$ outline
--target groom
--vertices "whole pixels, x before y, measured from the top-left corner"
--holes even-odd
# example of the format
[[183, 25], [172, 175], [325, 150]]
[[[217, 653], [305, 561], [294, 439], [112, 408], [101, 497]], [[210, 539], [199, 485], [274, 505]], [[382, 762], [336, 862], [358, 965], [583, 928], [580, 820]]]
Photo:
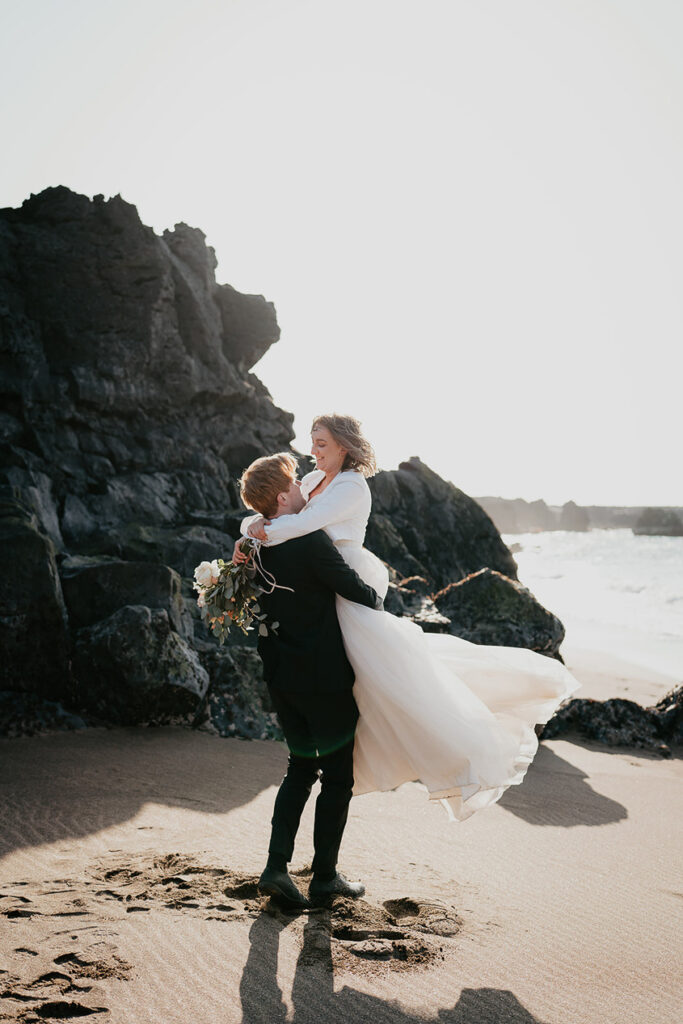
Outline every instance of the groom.
[[[275, 546], [260, 548], [261, 563], [280, 586], [258, 600], [267, 616], [268, 636], [259, 636], [258, 650], [263, 662], [264, 677], [289, 749], [288, 768], [275, 800], [267, 865], [258, 882], [260, 892], [277, 897], [298, 909], [310, 905], [288, 873], [300, 818], [314, 782], [320, 777], [321, 787], [315, 806], [313, 875], [309, 890], [310, 903], [321, 904], [333, 895], [360, 896], [366, 891], [360, 883], [351, 883], [335, 869], [353, 787], [353, 747], [358, 711], [353, 695], [354, 673], [345, 652], [335, 604], [335, 594], [371, 608], [383, 608], [382, 600], [348, 565], [322, 529]], [[250, 465], [241, 478], [241, 495], [245, 504], [268, 519], [299, 512], [305, 504], [296, 475], [298, 462], [288, 452], [258, 459]], [[276, 633], [271, 632], [270, 623], [278, 623]]]

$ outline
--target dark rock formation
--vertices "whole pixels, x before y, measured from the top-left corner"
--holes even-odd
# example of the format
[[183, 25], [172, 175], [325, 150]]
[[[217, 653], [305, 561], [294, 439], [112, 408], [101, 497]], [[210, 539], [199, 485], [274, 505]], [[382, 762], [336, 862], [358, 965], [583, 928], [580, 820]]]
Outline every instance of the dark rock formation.
[[373, 509], [366, 537], [367, 546], [396, 571], [388, 597], [387, 608], [395, 614], [408, 614], [428, 632], [452, 632], [476, 643], [524, 646], [556, 658], [565, 633], [561, 622], [538, 603], [531, 593], [517, 582], [517, 564], [489, 517], [476, 501], [435, 473], [414, 457], [394, 471], [379, 473], [371, 482]]
[[657, 717], [661, 735], [667, 742], [677, 745], [683, 745], [683, 685], [670, 689], [654, 706]]
[[140, 221], [136, 209], [119, 198], [90, 200], [61, 187], [31, 197], [19, 210], [0, 210], [0, 345], [2, 357], [3, 475], [6, 482], [20, 487], [56, 548], [89, 554], [110, 550], [130, 523], [184, 528], [192, 523], [191, 514], [206, 512], [223, 516], [240, 505], [234, 476], [255, 456], [287, 446], [292, 437], [292, 416], [275, 408], [265, 387], [248, 370], [280, 335], [273, 306], [258, 296], [244, 296], [214, 280], [215, 256], [201, 232], [180, 224], [160, 238]]
[[413, 457], [409, 461], [400, 463], [398, 471], [382, 472], [370, 481], [373, 498], [373, 512], [366, 537], [367, 547], [405, 576], [425, 576], [437, 591], [485, 566], [497, 570], [513, 579], [517, 579], [517, 565], [490, 518], [476, 501], [432, 471], [417, 458]]
[[669, 744], [680, 746], [683, 742], [683, 685], [668, 692], [656, 705], [646, 708], [630, 700], [615, 698], [603, 701], [575, 698], [559, 709], [544, 728], [540, 736], [545, 739], [573, 733], [609, 746], [626, 746], [655, 751], [665, 758], [673, 756]]
[[641, 514], [632, 528], [635, 535], [667, 536], [683, 536], [683, 519], [672, 509], [648, 507]]
[[[253, 457], [290, 446], [293, 417], [275, 407], [264, 385], [248, 371], [280, 334], [273, 306], [259, 296], [245, 296], [215, 281], [216, 258], [199, 231], [182, 224], [158, 237], [121, 198], [89, 200], [60, 186], [31, 197], [19, 210], [0, 210], [0, 476], [4, 573], [0, 587], [3, 657], [0, 689], [65, 700], [71, 707], [113, 721], [190, 719], [204, 702], [208, 678], [192, 647], [194, 594], [180, 583], [199, 561], [230, 550], [242, 514], [235, 477]], [[67, 720], [36, 707], [29, 711], [36, 720]]]
[[197, 641], [200, 657], [211, 678], [211, 686], [204, 703], [197, 713], [196, 723], [200, 729], [224, 736], [238, 736], [257, 739], [284, 739], [266, 686], [263, 681], [261, 660], [256, 650], [240, 645], [233, 646], [228, 649], [217, 647], [214, 643]]
[[192, 619], [183, 602], [180, 575], [166, 565], [78, 556], [62, 560], [61, 571], [62, 586], [72, 629], [91, 625], [107, 617], [127, 604], [142, 604], [149, 607], [165, 609], [174, 630], [190, 641], [194, 634]]
[[180, 527], [166, 527], [137, 523], [128, 524], [121, 529], [115, 543], [111, 545], [110, 552], [122, 558], [151, 563], [161, 563], [172, 566], [183, 576], [192, 577], [195, 566], [205, 560], [211, 561], [219, 553], [232, 551], [235, 537], [239, 536], [239, 522], [243, 512], [235, 516], [221, 529], [206, 525], [195, 525]]
[[209, 686], [209, 676], [199, 661], [197, 653], [173, 630], [166, 609], [151, 609], [143, 605], [131, 605], [120, 608], [104, 620], [78, 630], [75, 637], [74, 674], [76, 682], [72, 700], [75, 706], [118, 724], [192, 722]]
[[517, 582], [494, 570], [483, 568], [460, 581], [451, 584], [433, 598], [439, 612], [450, 620], [450, 632], [474, 643], [524, 647], [561, 659], [558, 649], [565, 635], [564, 627], [558, 618], [541, 606], [529, 590]]

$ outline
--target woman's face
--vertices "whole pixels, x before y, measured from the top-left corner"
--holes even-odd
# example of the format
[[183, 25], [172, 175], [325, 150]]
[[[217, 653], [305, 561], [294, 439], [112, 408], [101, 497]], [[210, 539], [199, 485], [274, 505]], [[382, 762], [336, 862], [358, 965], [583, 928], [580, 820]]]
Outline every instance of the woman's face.
[[347, 451], [333, 437], [328, 429], [323, 426], [317, 426], [312, 432], [311, 436], [312, 440], [311, 453], [315, 458], [317, 468], [322, 470], [329, 476], [341, 470]]

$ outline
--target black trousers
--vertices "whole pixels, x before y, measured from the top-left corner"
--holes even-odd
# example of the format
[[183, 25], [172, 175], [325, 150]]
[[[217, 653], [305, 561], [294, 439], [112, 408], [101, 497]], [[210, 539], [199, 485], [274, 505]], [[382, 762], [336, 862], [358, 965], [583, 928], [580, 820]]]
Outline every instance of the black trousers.
[[270, 695], [290, 751], [287, 772], [281, 784], [274, 805], [269, 853], [272, 862], [288, 863], [292, 858], [295, 840], [302, 812], [315, 781], [320, 777], [321, 787], [315, 806], [313, 872], [323, 877], [334, 875], [353, 788], [353, 748], [358, 709], [351, 690], [328, 694], [298, 694], [270, 688]]

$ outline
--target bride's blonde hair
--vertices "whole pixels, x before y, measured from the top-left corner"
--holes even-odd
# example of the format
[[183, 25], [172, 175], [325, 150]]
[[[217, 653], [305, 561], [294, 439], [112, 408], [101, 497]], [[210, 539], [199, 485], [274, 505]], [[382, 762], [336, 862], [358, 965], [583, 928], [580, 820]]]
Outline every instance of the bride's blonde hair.
[[356, 469], [366, 477], [370, 477], [376, 474], [378, 470], [374, 451], [370, 443], [361, 432], [361, 424], [356, 418], [347, 415], [329, 414], [315, 417], [310, 431], [312, 431], [321, 426], [327, 428], [337, 443], [347, 450], [343, 465], [341, 470]]

